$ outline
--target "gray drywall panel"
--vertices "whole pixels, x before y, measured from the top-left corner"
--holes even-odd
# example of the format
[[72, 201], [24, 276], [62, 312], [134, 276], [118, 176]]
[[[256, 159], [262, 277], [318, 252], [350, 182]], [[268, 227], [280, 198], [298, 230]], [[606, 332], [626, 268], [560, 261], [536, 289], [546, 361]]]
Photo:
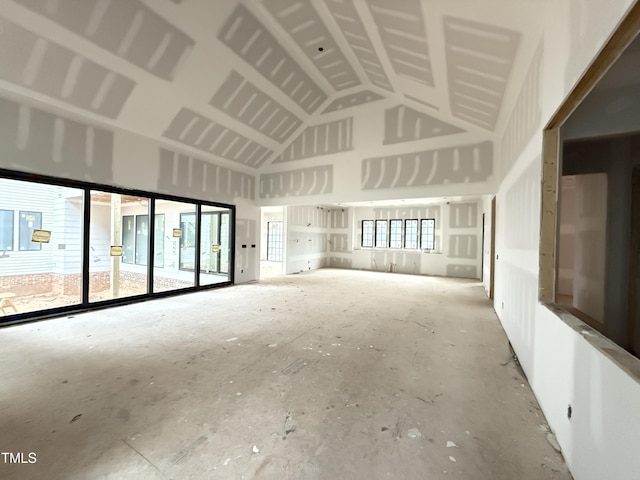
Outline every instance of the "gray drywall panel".
[[395, 71], [399, 75], [431, 87], [435, 86], [432, 72], [426, 30], [420, 0], [407, 0], [391, 3], [387, 0], [369, 0], [368, 5], [389, 59]]
[[71, 1], [13, 0], [18, 3], [46, 17], [101, 47], [125, 59], [139, 67], [163, 79], [172, 80], [178, 67], [191, 50], [195, 42], [186, 34], [163, 18], [139, 0], [93, 0]]
[[352, 117], [322, 124], [307, 127], [300, 134], [274, 161], [274, 163], [286, 162], [309, 158], [352, 150], [352, 135], [353, 121]]
[[182, 108], [176, 115], [169, 126], [162, 135], [166, 137], [199, 149], [205, 152], [214, 154], [232, 161], [255, 168], [260, 167], [273, 151], [228, 128], [216, 123], [209, 119], [187, 108]]
[[324, 165], [321, 166], [260, 175], [260, 198], [271, 198], [312, 195], [320, 195], [332, 193], [333, 189], [333, 165]]
[[348, 238], [348, 234], [344, 233], [344, 234], [333, 233], [329, 235], [330, 249], [331, 252], [347, 252], [349, 249]]
[[234, 70], [232, 70], [228, 77], [211, 99], [210, 104], [250, 127], [275, 141], [282, 143], [302, 124], [301, 120]]
[[449, 277], [465, 278], [476, 279], [478, 278], [477, 270], [476, 266], [457, 264], [448, 264], [446, 270], [446, 276]]
[[447, 257], [451, 258], [478, 259], [478, 234], [462, 235], [453, 234], [455, 235], [449, 235], [449, 243]]
[[478, 144], [390, 156], [365, 159], [362, 162], [362, 180], [361, 185], [363, 190], [372, 190], [445, 184], [450, 183], [485, 182], [490, 178], [493, 172], [493, 143], [489, 141]]
[[[501, 148], [502, 162], [502, 173], [503, 177], [507, 174], [526, 145], [534, 135], [536, 131], [540, 127], [542, 111], [541, 91], [543, 67], [543, 43], [541, 42], [537, 48], [525, 79], [508, 122], [503, 136]], [[567, 131], [563, 127], [563, 134]]]
[[452, 115], [489, 130], [493, 131], [499, 115], [503, 99], [520, 41], [520, 33], [515, 31], [487, 24], [445, 16], [444, 23], [447, 62], [448, 86]]
[[206, 162], [202, 160], [172, 151], [164, 148], [159, 148], [159, 155], [160, 164], [159, 171], [159, 189], [164, 192], [182, 196], [190, 196], [194, 198], [200, 198], [229, 203], [233, 203], [239, 198], [250, 200], [255, 200], [255, 177], [223, 167]]
[[335, 20], [363, 70], [372, 84], [388, 91], [394, 91], [382, 65], [365, 27], [354, 5], [352, 0], [325, 0], [325, 4]]
[[404, 142], [449, 135], [466, 132], [465, 130], [403, 105], [399, 105], [385, 111], [385, 133], [383, 144], [394, 144]]
[[109, 70], [61, 45], [53, 42], [19, 26], [0, 18], [0, 78], [7, 81], [64, 101], [81, 108], [115, 119], [120, 113], [135, 85], [134, 81], [116, 72]]
[[332, 209], [330, 212], [330, 227], [333, 229], [346, 229], [349, 227], [348, 220], [348, 209]]
[[218, 34], [218, 38], [224, 43], [237, 55], [253, 67], [263, 76], [272, 83], [307, 113], [313, 113], [327, 97], [320, 87], [312, 80], [279, 43], [276, 39], [256, 17], [241, 3], [232, 13]]
[[478, 203], [459, 203], [450, 205], [449, 222], [449, 228], [453, 229], [464, 228], [473, 228], [477, 227], [478, 221]]
[[343, 96], [335, 99], [324, 109], [322, 113], [326, 113], [353, 107], [385, 98], [383, 96], [368, 90], [364, 90], [359, 92]]
[[540, 201], [541, 189], [540, 173], [541, 169], [541, 160], [538, 156], [507, 191], [504, 205], [505, 215], [504, 219], [507, 225], [514, 225], [518, 227], [506, 230], [504, 238], [505, 246], [509, 248], [528, 250], [537, 250], [539, 243], [540, 220], [539, 215], [531, 215], [531, 206]]
[[357, 86], [361, 83], [356, 73], [311, 3], [306, 0], [264, 0], [263, 4], [273, 17], [293, 39], [298, 46], [336, 91]]
[[102, 183], [113, 182], [113, 148], [114, 136], [111, 131], [75, 121], [11, 100], [0, 98], [0, 163], [7, 168], [37, 172], [41, 174]]

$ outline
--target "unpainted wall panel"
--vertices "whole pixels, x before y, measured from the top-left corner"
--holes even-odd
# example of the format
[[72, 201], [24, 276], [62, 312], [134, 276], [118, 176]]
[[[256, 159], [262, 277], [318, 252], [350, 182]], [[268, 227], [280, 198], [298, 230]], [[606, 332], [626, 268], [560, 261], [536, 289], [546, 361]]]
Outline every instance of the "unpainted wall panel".
[[[336, 91], [357, 86], [361, 84], [358, 76], [311, 3], [306, 0], [265, 0], [263, 4], [273, 17], [291, 37], [308, 58]], [[324, 48], [321, 52], [317, 49], [320, 47]]]
[[181, 196], [191, 196], [195, 198], [206, 198], [212, 200], [229, 203], [234, 203], [237, 198], [254, 200], [255, 177], [203, 161], [199, 159], [163, 148], [159, 148], [160, 169], [158, 186], [162, 191]]
[[103, 183], [113, 181], [113, 133], [105, 129], [67, 119], [58, 115], [7, 99], [0, 98], [0, 156], [5, 167], [20, 170], [25, 170], [62, 177], [67, 177]]
[[520, 41], [520, 32], [483, 23], [444, 16], [444, 28], [446, 47], [449, 98], [453, 115], [493, 132], [500, 113], [503, 99]]
[[327, 97], [323, 91], [286, 51], [273, 36], [246, 6], [240, 4], [233, 12], [219, 33], [218, 38], [240, 57], [253, 67], [264, 77], [300, 106], [306, 113], [313, 113]]
[[210, 101], [211, 105], [223, 111], [244, 124], [277, 142], [282, 143], [303, 123], [295, 114], [285, 108], [233, 69]]
[[325, 4], [342, 32], [346, 41], [349, 45], [371, 83], [388, 91], [393, 91], [393, 89], [360, 16], [358, 13], [352, 0], [325, 0]]
[[273, 151], [252, 140], [187, 108], [182, 108], [176, 115], [169, 126], [162, 135], [168, 138], [192, 146], [208, 153], [212, 153], [228, 160], [258, 169], [273, 152]]
[[304, 129], [296, 139], [275, 159], [273, 163], [286, 162], [309, 158], [352, 150], [352, 140], [353, 120], [352, 117], [322, 124], [310, 126]]
[[260, 175], [260, 198], [273, 198], [294, 196], [319, 195], [332, 193], [333, 189], [333, 165], [323, 165], [325, 166], [314, 167]]
[[69, 1], [13, 0], [44, 16], [114, 54], [155, 75], [166, 80], [171, 80], [175, 77], [176, 71], [196, 43], [186, 34], [163, 18], [139, 0], [113, 1], [95, 0]]
[[422, 186], [454, 183], [483, 182], [489, 180], [493, 172], [493, 142], [484, 142], [479, 144], [433, 150], [390, 156], [365, 159], [362, 162], [362, 190], [370, 190]]
[[112, 118], [117, 118], [135, 86], [134, 81], [114, 71], [108, 69], [64, 46], [46, 39], [33, 32], [0, 18], [0, 78], [7, 81], [64, 101], [80, 108]]
[[501, 148], [502, 164], [502, 177], [506, 175], [526, 144], [532, 137], [541, 122], [542, 115], [540, 98], [542, 85], [543, 63], [543, 46], [541, 42], [536, 51], [508, 122], [503, 136]]
[[324, 109], [322, 113], [327, 113], [336, 111], [357, 106], [374, 101], [383, 99], [383, 96], [368, 90], [364, 90], [362, 91], [336, 98]]
[[383, 144], [393, 144], [424, 139], [431, 138], [465, 132], [465, 130], [403, 105], [399, 105], [393, 108], [385, 110], [385, 133]]

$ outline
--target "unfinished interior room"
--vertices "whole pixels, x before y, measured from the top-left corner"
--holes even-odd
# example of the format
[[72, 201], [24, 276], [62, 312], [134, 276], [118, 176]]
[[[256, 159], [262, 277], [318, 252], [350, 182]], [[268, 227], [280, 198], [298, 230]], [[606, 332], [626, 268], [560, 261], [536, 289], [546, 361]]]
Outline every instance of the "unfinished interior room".
[[291, 479], [640, 480], [640, 2], [625, 0], [0, 0], [0, 476], [3, 480], [136, 479]]

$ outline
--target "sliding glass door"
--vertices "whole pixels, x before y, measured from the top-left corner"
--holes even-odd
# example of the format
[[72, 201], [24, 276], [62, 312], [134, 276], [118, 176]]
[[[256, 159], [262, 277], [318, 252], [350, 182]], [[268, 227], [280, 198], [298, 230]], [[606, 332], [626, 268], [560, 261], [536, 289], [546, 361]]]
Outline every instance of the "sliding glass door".
[[229, 259], [230, 237], [229, 222], [230, 214], [228, 210], [207, 206], [203, 206], [200, 217], [201, 221], [200, 240], [200, 283], [204, 285], [229, 281]]
[[93, 303], [116, 304], [167, 292], [233, 282], [231, 241], [233, 237], [233, 206], [215, 204], [139, 191], [125, 190], [81, 182], [36, 177], [0, 169], [0, 324], [30, 319], [44, 314], [67, 312], [91, 307]]

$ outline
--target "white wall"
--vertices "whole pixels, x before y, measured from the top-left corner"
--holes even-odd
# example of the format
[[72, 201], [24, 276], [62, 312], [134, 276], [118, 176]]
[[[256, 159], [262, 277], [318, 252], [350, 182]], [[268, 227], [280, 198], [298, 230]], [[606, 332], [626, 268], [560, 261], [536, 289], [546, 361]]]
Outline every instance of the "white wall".
[[317, 269], [327, 266], [329, 209], [324, 207], [312, 205], [286, 207], [285, 226], [285, 273], [297, 273]]
[[[555, 0], [546, 3], [546, 19], [541, 60], [541, 87], [538, 92], [524, 91], [521, 96], [530, 107], [513, 117], [506, 129], [503, 144], [514, 145], [502, 159], [504, 176], [498, 191], [497, 247], [495, 308], [533, 388], [551, 428], [556, 434], [566, 459], [576, 480], [637, 480], [640, 469], [640, 456], [637, 449], [640, 444], [640, 373], [639, 362], [579, 322], [565, 321], [538, 301], [538, 280], [540, 193], [536, 188], [541, 178], [542, 130], [624, 15], [632, 0]], [[525, 136], [516, 136], [510, 124], [519, 125], [532, 111], [536, 120]], [[567, 418], [568, 405], [573, 407], [572, 419]]]

